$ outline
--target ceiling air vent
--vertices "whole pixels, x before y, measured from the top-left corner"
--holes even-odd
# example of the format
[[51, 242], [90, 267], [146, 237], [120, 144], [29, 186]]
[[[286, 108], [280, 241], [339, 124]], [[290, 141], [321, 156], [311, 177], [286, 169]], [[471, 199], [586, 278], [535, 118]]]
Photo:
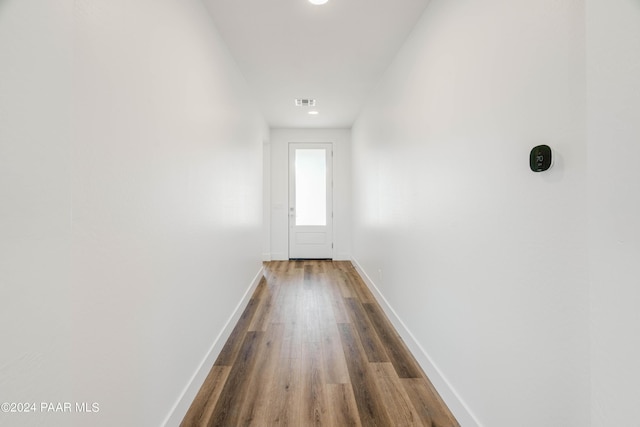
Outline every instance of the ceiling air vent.
[[295, 101], [295, 105], [301, 107], [312, 107], [316, 105], [316, 100], [314, 99], [296, 99]]

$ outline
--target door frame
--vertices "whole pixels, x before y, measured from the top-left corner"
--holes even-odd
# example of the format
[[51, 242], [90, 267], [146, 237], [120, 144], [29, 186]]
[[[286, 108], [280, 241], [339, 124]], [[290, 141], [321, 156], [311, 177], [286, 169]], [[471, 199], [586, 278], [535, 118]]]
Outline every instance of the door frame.
[[328, 235], [330, 239], [329, 246], [329, 256], [316, 258], [314, 259], [333, 259], [334, 255], [334, 221], [333, 206], [334, 202], [333, 185], [334, 178], [333, 165], [333, 155], [334, 151], [332, 142], [289, 142], [288, 147], [288, 204], [287, 208], [288, 224], [288, 255], [289, 259], [301, 259], [307, 257], [292, 257], [292, 238], [295, 216], [292, 209], [295, 209], [295, 158], [294, 154], [296, 148], [322, 148], [327, 149], [327, 204], [327, 222], [329, 229]]

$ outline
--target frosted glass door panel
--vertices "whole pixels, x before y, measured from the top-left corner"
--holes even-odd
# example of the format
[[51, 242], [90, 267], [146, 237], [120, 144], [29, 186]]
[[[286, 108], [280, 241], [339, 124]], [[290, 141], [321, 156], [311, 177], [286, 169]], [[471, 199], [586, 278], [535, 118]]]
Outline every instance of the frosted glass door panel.
[[323, 226], [327, 225], [327, 167], [326, 162], [327, 154], [325, 149], [303, 149], [297, 148], [295, 152], [295, 222], [297, 226]]

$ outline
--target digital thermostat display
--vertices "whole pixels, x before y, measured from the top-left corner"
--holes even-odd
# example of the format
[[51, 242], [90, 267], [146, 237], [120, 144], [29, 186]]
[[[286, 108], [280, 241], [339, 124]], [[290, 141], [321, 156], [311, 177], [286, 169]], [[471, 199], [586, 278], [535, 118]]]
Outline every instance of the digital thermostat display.
[[553, 165], [552, 151], [550, 147], [546, 145], [540, 145], [535, 147], [531, 150], [530, 157], [530, 167], [532, 171], [537, 172], [542, 172], [547, 170]]

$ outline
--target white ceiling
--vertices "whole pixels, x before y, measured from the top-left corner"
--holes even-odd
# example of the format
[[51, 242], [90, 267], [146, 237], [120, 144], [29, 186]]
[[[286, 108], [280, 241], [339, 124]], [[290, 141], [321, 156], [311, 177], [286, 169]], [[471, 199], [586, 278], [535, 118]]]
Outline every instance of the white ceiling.
[[[367, 96], [384, 73], [430, 0], [331, 0], [323, 6], [312, 5], [306, 0], [204, 0], [211, 13], [214, 22], [245, 77], [262, 111], [271, 127], [314, 128], [350, 128]], [[307, 115], [308, 107], [295, 107], [294, 98], [313, 98], [317, 100], [317, 116]]]

